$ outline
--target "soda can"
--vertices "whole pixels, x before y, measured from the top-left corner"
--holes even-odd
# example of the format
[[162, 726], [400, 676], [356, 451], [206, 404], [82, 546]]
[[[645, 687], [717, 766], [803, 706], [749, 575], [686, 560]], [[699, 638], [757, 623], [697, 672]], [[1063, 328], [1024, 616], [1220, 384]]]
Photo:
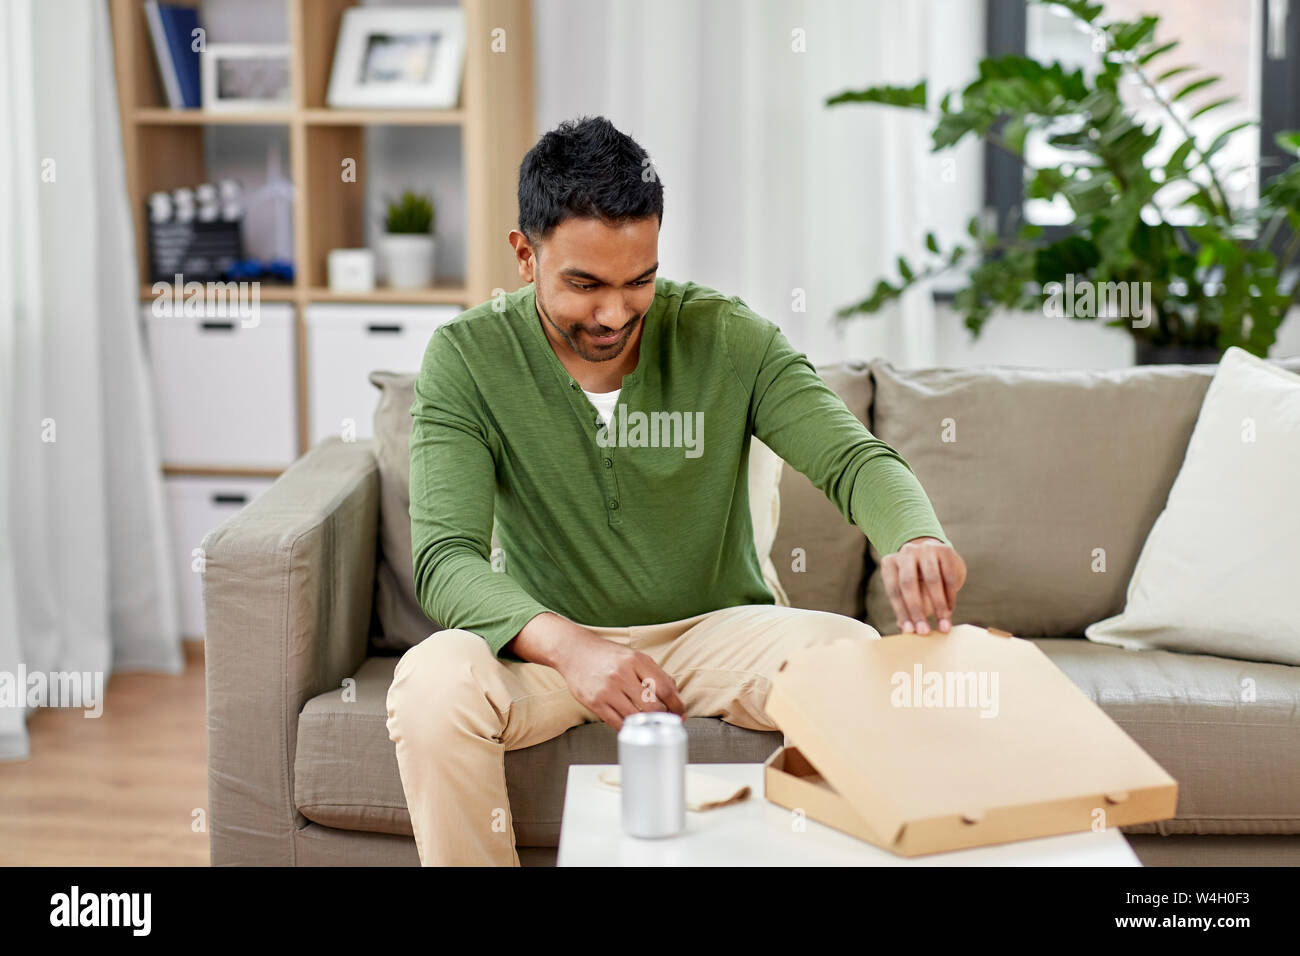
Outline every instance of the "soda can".
[[645, 838], [657, 838], [675, 835], [685, 830], [685, 775], [687, 759], [687, 734], [680, 716], [667, 712], [640, 712], [626, 717], [618, 735], [622, 824], [627, 835]]

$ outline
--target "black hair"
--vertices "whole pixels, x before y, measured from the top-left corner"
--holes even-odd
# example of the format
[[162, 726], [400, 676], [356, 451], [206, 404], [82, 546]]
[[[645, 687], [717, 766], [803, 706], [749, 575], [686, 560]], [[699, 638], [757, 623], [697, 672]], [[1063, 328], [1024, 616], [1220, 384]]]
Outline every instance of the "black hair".
[[518, 180], [518, 227], [535, 248], [560, 224], [570, 218], [597, 218], [613, 224], [656, 216], [662, 225], [663, 205], [663, 186], [646, 150], [601, 115], [565, 121], [542, 136], [521, 161]]

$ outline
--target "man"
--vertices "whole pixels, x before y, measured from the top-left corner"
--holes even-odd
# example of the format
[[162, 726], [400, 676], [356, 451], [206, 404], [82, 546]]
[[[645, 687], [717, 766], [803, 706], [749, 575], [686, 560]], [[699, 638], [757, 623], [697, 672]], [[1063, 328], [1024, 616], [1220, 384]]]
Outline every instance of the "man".
[[[792, 650], [820, 641], [880, 638], [874, 627], [839, 614], [777, 606], [760, 573], [746, 492], [751, 434], [812, 480], [881, 550], [885, 584], [901, 631], [929, 632], [929, 617], [946, 633], [966, 571], [911, 470], [893, 448], [873, 437], [772, 322], [755, 315], [739, 298], [657, 276], [663, 186], [636, 142], [599, 117], [567, 122], [541, 138], [520, 164], [518, 229], [509, 234], [525, 287], [473, 308], [437, 329], [427, 346], [412, 408], [410, 507], [416, 592], [427, 616], [445, 626], [402, 655], [388, 694], [388, 720], [422, 864], [518, 864], [504, 772], [504, 752], [547, 741], [588, 720], [616, 727], [637, 710], [715, 717], [752, 729], [778, 730], [764, 709], [769, 677]], [[500, 574], [488, 562], [494, 520], [507, 565]]]

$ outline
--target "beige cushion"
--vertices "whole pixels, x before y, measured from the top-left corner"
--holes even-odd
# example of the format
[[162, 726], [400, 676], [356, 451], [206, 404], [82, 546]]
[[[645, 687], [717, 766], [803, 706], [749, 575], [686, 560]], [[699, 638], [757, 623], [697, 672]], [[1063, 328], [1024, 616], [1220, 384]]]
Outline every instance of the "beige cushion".
[[1300, 666], [1300, 622], [1288, 599], [1300, 581], [1300, 501], [1300, 377], [1234, 346], [1225, 352], [1208, 390], [1184, 459], [1165, 506], [1145, 542], [1128, 588], [1123, 613], [1090, 625], [1084, 633], [1091, 640], [1138, 650], [1159, 648]]
[[[397, 652], [404, 651], [442, 627], [426, 617], [415, 595], [409, 508], [409, 445], [416, 374], [375, 370], [369, 380], [381, 390], [374, 418], [374, 438], [379, 466], [381, 493], [380, 522], [380, 552], [376, 582], [376, 612], [383, 633], [371, 638], [376, 648]], [[756, 549], [765, 582], [779, 605], [790, 605], [770, 555], [780, 515], [780, 480], [784, 462], [762, 443], [754, 439], [751, 448], [749, 472], [749, 497]], [[496, 551], [498, 541], [495, 529], [492, 538], [494, 568], [499, 566]]]
[[[803, 474], [790, 467], [784, 467], [780, 486], [781, 520], [772, 550], [773, 562], [793, 606], [826, 611], [860, 619], [864, 617], [863, 584], [866, 573], [867, 540], [861, 529], [847, 521], [832, 502]], [[818, 373], [860, 421], [867, 425], [872, 398], [872, 382], [866, 362], [817, 366]]]
[[[958, 598], [955, 621], [1002, 628], [1024, 637], [1080, 637], [1088, 625], [1122, 611], [1126, 587], [1146, 537], [1163, 507], [1183, 457], [1214, 366], [1142, 366], [1112, 371], [1023, 369], [1000, 367], [903, 371], [879, 359], [871, 363], [874, 384], [873, 433], [899, 450], [926, 489], [947, 535], [968, 566], [968, 579]], [[893, 614], [878, 573], [871, 576], [867, 596], [867, 619], [885, 634], [896, 629]], [[949, 422], [956, 441], [943, 441]]]

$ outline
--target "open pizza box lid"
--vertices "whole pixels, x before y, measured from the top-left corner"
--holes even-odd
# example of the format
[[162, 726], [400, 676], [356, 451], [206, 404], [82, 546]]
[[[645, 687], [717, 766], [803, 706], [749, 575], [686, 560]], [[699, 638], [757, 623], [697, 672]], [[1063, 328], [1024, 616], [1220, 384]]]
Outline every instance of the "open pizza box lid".
[[1177, 783], [1032, 643], [993, 629], [964, 624], [945, 633], [891, 635], [879, 640], [840, 640], [793, 652], [773, 677], [765, 708], [791, 744], [775, 753], [764, 766], [766, 798], [904, 856], [1167, 819], [1176, 811]]

